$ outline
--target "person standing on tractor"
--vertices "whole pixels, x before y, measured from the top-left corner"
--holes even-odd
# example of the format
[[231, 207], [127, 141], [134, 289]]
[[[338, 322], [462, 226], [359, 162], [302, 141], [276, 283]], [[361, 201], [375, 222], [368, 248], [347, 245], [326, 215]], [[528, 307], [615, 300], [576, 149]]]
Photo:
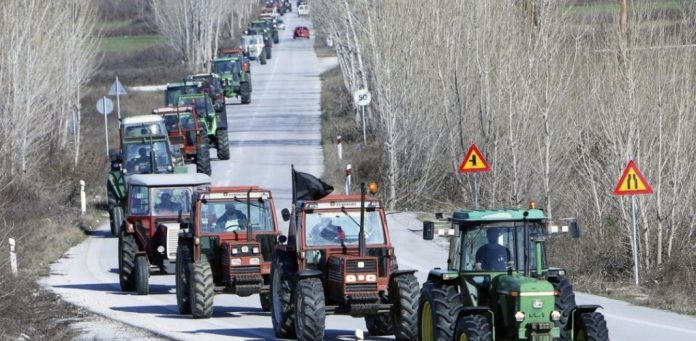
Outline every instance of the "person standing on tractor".
[[216, 230], [226, 231], [228, 230], [232, 231], [237, 230], [246, 230], [248, 222], [246, 215], [240, 211], [236, 209], [234, 204], [228, 202], [225, 206], [225, 213], [217, 218], [216, 226]]
[[500, 229], [494, 227], [486, 229], [486, 234], [488, 243], [480, 247], [477, 251], [475, 257], [477, 270], [506, 270], [507, 264], [511, 258], [511, 252], [504, 246], [497, 243], [500, 236]]

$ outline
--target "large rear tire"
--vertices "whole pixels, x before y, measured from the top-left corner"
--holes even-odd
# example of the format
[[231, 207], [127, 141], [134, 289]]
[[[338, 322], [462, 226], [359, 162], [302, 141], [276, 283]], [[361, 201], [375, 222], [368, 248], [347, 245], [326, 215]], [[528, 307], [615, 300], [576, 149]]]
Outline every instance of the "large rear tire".
[[191, 314], [190, 288], [190, 276], [191, 258], [189, 249], [187, 245], [182, 245], [180, 241], [179, 247], [177, 248], [175, 280], [176, 286], [176, 290], [177, 306], [180, 314]]
[[135, 255], [138, 249], [134, 236], [122, 232], [119, 238], [119, 282], [122, 291], [131, 291], [135, 290], [136, 283], [135, 282]]
[[457, 319], [457, 315], [462, 305], [455, 287], [450, 285], [445, 285], [432, 282], [426, 282], [423, 286], [419, 300], [418, 319], [418, 329], [420, 340], [427, 341], [448, 341], [453, 340]]
[[122, 207], [118, 206], [113, 206], [110, 211], [110, 222], [112, 235], [115, 237], [119, 237], [121, 230], [121, 225], [123, 221], [123, 211]]
[[587, 313], [580, 314], [580, 325], [576, 331], [575, 340], [594, 341], [608, 341], [609, 339], [608, 330], [604, 316], [598, 312], [591, 312]]
[[379, 336], [390, 335], [394, 334], [393, 328], [393, 324], [390, 313], [381, 313], [379, 314], [366, 316], [365, 319], [367, 329], [370, 336]]
[[212, 272], [209, 263], [205, 262], [200, 263], [191, 263], [190, 298], [191, 309], [193, 318], [210, 318], [213, 313], [214, 286]]
[[295, 306], [296, 310], [295, 331], [298, 340], [307, 341], [323, 340], [325, 328], [325, 301], [322, 284], [320, 278], [306, 278], [299, 281], [295, 289]]
[[265, 50], [266, 52], [266, 59], [268, 60], [272, 59], [272, 47], [268, 46], [268, 48], [267, 46]]
[[198, 146], [196, 154], [196, 168], [198, 173], [208, 174], [210, 177], [211, 173], [211, 168], [209, 147], [207, 142], [207, 138]]
[[267, 64], [266, 51], [267, 47], [264, 47], [264, 49], [260, 55], [259, 58], [261, 66]]
[[251, 102], [251, 90], [250, 86], [248, 82], [244, 82], [240, 84], [241, 104], [250, 104]]
[[135, 276], [136, 290], [138, 295], [149, 295], [149, 263], [146, 256], [141, 255], [136, 257], [135, 264], [135, 270], [136, 268]]
[[490, 325], [485, 317], [480, 315], [472, 315], [470, 316], [464, 316], [457, 321], [455, 336], [454, 340], [481, 341], [492, 341], [492, 334]]
[[563, 340], [569, 339], [572, 332], [571, 319], [572, 313], [576, 306], [575, 298], [572, 285], [570, 283], [567, 278], [562, 277], [557, 281], [552, 283], [559, 294], [556, 298], [555, 303], [555, 309], [561, 313], [560, 319], [556, 323], [560, 330], [560, 335]]
[[273, 34], [273, 40], [274, 44], [279, 44], [279, 34], [276, 30]]
[[271, 272], [270, 295], [271, 305], [270, 309], [271, 313], [273, 327], [275, 334], [278, 338], [295, 338], [294, 322], [295, 318], [295, 312], [292, 300], [292, 279], [293, 267], [289, 260], [284, 260], [280, 255], [275, 255], [272, 264]]
[[229, 160], [230, 156], [229, 147], [229, 137], [227, 129], [218, 129], [216, 132], [216, 147], [217, 151], [218, 159], [223, 160]]
[[392, 304], [391, 315], [391, 319], [393, 323], [393, 331], [397, 340], [413, 340], [417, 339], [418, 333], [418, 308], [420, 295], [419, 290], [420, 287], [417, 278], [412, 274], [404, 274], [390, 281], [389, 292], [389, 296]]

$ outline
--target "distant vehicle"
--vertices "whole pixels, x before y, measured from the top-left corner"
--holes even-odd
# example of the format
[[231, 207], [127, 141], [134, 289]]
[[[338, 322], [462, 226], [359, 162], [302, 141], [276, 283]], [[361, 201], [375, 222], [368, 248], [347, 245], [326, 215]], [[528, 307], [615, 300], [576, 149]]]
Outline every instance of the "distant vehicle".
[[184, 80], [184, 83], [199, 83], [198, 92], [207, 93], [213, 102], [214, 108], [217, 113], [224, 109], [225, 99], [221, 82], [219, 75], [212, 73], [208, 73], [206, 74], [196, 74], [187, 76]]
[[286, 28], [286, 27], [283, 20], [281, 19], [277, 19], [276, 22], [276, 28], [279, 30], [285, 30]]
[[298, 16], [308, 16], [310, 11], [310, 9], [309, 5], [305, 4], [301, 4], [297, 6], [298, 14]]
[[262, 35], [243, 35], [241, 38], [241, 44], [245, 54], [251, 60], [258, 60], [262, 65], [267, 63], [266, 58], [265, 43]]
[[296, 27], [293, 33], [293, 39], [300, 38], [304, 38], [302, 37], [309, 39], [310, 37], [310, 31], [308, 27], [304, 26], [300, 26]]

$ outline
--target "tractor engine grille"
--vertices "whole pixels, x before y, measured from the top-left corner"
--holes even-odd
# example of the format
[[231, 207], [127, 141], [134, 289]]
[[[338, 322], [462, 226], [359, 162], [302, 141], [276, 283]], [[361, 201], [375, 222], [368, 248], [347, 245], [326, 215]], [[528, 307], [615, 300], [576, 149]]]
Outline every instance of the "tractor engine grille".
[[260, 266], [233, 266], [231, 269], [231, 273], [234, 274], [256, 274], [260, 273]]
[[168, 223], [163, 225], [165, 225], [167, 229], [166, 240], [166, 244], [165, 246], [167, 259], [174, 261], [176, 258], [177, 249], [178, 245], [179, 224], [172, 224]]
[[[376, 259], [362, 259], [358, 260], [352, 259], [354, 260], [347, 260], [346, 267], [347, 265], [346, 272], [349, 273], [377, 273], [377, 263]], [[359, 266], [362, 265], [362, 267]]]
[[346, 293], [363, 292], [375, 292], [378, 290], [377, 283], [358, 283], [356, 284], [346, 284]]

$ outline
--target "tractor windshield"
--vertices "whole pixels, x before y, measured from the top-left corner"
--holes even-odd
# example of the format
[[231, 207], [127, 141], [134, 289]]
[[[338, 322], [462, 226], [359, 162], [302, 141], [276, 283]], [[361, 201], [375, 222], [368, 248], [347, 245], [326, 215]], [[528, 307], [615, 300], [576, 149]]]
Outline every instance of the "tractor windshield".
[[226, 61], [218, 61], [214, 62], [213, 68], [213, 72], [218, 74], [221, 75], [228, 73], [232, 73], [233, 72], [233, 68], [234, 62], [229, 61], [225, 60]]
[[171, 132], [178, 132], [179, 129], [184, 130], [189, 130], [194, 129], [194, 122], [193, 117], [191, 112], [183, 112], [185, 113], [163, 115], [164, 121], [168, 131]]
[[[317, 211], [305, 214], [305, 238], [308, 246], [340, 246], [342, 240], [345, 245], [357, 245], [359, 236], [360, 210], [355, 211], [347, 211], [347, 214], [340, 211]], [[370, 212], [365, 212], [365, 239], [367, 244], [383, 244], [385, 241], [385, 237], [383, 225], [379, 211], [372, 211]]]
[[[130, 143], [124, 145], [124, 152], [125, 168], [129, 174], [169, 173], [171, 163], [169, 150], [167, 141], [158, 141], [153, 143], [148, 142]], [[151, 150], [154, 150], [154, 157], [151, 157]], [[154, 163], [154, 171], [152, 169]]]
[[207, 113], [214, 113], [214, 108], [212, 102], [208, 97], [202, 95], [199, 97], [185, 97], [179, 99], [179, 106], [195, 106], [196, 112], [200, 115]]
[[[524, 224], [520, 222], [511, 222], [507, 223], [496, 223], [480, 225], [474, 228], [467, 228], [462, 231], [461, 257], [460, 270], [465, 271], [506, 271], [509, 266], [518, 271], [524, 271]], [[529, 248], [529, 265], [532, 271], [535, 267], [535, 251], [534, 244], [531, 240], [534, 236], [543, 234], [543, 226], [538, 223], [527, 222], [530, 237]], [[542, 261], [546, 258], [542, 255]], [[542, 264], [543, 268], [547, 264]]]
[[182, 188], [153, 188], [151, 197], [154, 199], [152, 203], [152, 211], [154, 212], [154, 216], [178, 216], [179, 212], [183, 214], [188, 214], [191, 206], [191, 195], [192, 191], [191, 188]]
[[210, 233], [231, 232], [246, 233], [249, 219], [248, 214], [251, 213], [250, 218], [253, 232], [265, 232], [274, 231], [274, 223], [272, 215], [271, 206], [269, 200], [261, 198], [252, 198], [248, 205], [245, 196], [236, 200], [214, 201], [208, 201], [201, 204], [200, 215], [200, 229], [201, 233]]

